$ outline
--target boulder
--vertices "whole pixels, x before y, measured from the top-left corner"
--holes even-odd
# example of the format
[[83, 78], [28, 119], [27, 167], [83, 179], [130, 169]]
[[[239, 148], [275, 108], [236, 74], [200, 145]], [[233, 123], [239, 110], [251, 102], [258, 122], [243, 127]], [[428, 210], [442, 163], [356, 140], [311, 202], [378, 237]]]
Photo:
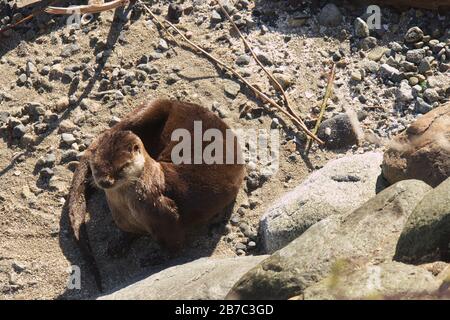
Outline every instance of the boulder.
[[318, 282], [328, 275], [337, 261], [345, 260], [360, 266], [370, 263], [379, 263], [391, 261], [394, 255], [397, 242], [404, 225], [407, 219], [417, 204], [431, 188], [422, 181], [414, 180], [404, 180], [382, 191], [353, 212], [343, 215], [333, 215], [315, 224], [295, 240], [260, 263], [244, 275], [233, 287], [226, 297], [230, 299], [286, 299], [301, 294], [308, 287]]
[[260, 223], [260, 231], [263, 248], [267, 252], [272, 253], [295, 239], [317, 222], [331, 215], [342, 214], [352, 211], [371, 198], [384, 186], [384, 179], [380, 179], [382, 158], [382, 153], [369, 152], [364, 154], [345, 157], [331, 161], [322, 168], [312, 174], [302, 183], [293, 190], [289, 192], [276, 201], [274, 205], [263, 214]]
[[353, 268], [349, 266], [338, 268], [326, 278], [304, 290], [304, 300], [364, 299], [414, 299], [429, 295], [435, 294], [442, 283], [429, 272], [422, 268], [397, 262], [388, 262], [377, 265], [367, 265], [362, 268]]
[[244, 274], [267, 256], [247, 256], [242, 257], [218, 259], [202, 258], [186, 264], [171, 267], [117, 291], [99, 298], [101, 300], [157, 300], [180, 299], [194, 300], [223, 299], [234, 283]]
[[409, 218], [398, 241], [395, 259], [399, 261], [409, 262], [413, 263], [435, 261], [440, 259], [450, 261], [450, 250], [449, 246], [450, 242], [450, 177], [438, 186], [425, 195], [425, 196], [415, 209]]
[[450, 176], [450, 102], [431, 111], [417, 119], [406, 131], [402, 133], [392, 140], [384, 155], [383, 168], [383, 176], [391, 183], [395, 183], [401, 180], [408, 179], [416, 179], [421, 180], [434, 187], [438, 185], [443, 181]]

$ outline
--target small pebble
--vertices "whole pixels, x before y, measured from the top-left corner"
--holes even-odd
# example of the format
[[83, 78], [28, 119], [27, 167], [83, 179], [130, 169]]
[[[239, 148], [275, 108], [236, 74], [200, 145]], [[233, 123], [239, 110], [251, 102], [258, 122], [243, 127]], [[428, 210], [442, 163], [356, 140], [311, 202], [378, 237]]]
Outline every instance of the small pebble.
[[72, 135], [74, 134], [68, 133], [63, 133], [62, 135], [61, 133], [61, 138], [64, 143], [68, 145], [70, 145], [75, 142], [76, 142], [76, 140], [74, 136]]
[[162, 51], [166, 51], [170, 48], [169, 47], [167, 43], [164, 39], [160, 39], [158, 46], [158, 49]]
[[406, 33], [405, 38], [405, 42], [410, 43], [418, 42], [422, 40], [424, 35], [423, 31], [418, 27], [411, 27]]

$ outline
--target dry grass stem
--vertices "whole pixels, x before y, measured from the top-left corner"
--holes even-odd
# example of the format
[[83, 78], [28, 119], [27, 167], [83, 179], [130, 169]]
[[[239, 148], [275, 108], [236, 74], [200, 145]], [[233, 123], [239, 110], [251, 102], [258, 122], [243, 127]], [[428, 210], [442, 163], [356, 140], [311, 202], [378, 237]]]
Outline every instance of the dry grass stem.
[[[326, 88], [326, 92], [322, 102], [320, 112], [314, 128], [312, 132], [313, 132], [314, 135], [317, 135], [318, 130], [322, 121], [326, 108], [328, 101], [332, 94], [332, 92], [334, 81], [335, 76], [336, 64], [333, 63], [328, 79], [327, 87]], [[306, 146], [306, 154], [308, 153], [311, 147], [312, 141], [312, 140], [308, 138]]]

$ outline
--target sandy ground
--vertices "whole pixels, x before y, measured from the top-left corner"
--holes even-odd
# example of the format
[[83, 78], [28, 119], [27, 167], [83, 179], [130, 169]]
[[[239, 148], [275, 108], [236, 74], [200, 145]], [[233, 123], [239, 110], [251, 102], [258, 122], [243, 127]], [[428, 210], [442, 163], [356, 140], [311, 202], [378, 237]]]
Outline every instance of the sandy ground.
[[[269, 130], [276, 114], [263, 111], [251, 92], [242, 85], [239, 93], [231, 99], [225, 92], [226, 88], [240, 83], [191, 50], [169, 44], [170, 48], [149, 64], [158, 70], [137, 87], [134, 96], [128, 94], [121, 100], [98, 97], [99, 85], [108, 83], [115, 67], [133, 71], [142, 57], [158, 51], [161, 35], [146, 15], [127, 22], [113, 20], [113, 12], [101, 13], [100, 19], [83, 30], [70, 30], [60, 20], [29, 40], [22, 31], [1, 40], [0, 89], [10, 97], [0, 102], [0, 111], [16, 116], [29, 102], [38, 102], [48, 111], [58, 115], [57, 124], [38, 134], [33, 134], [35, 141], [27, 148], [10, 139], [11, 135], [3, 132], [0, 141], [0, 299], [30, 299], [85, 298], [98, 294], [90, 274], [86, 272], [80, 254], [71, 237], [64, 205], [73, 174], [68, 163], [61, 163], [61, 157], [67, 148], [61, 145], [60, 123], [66, 119], [76, 124], [75, 135], [79, 141], [88, 140], [107, 128], [113, 117], [122, 117], [140, 103], [156, 98], [167, 97], [191, 101], [211, 109], [214, 104], [227, 116], [223, 119], [234, 128], [255, 128]], [[124, 258], [114, 259], [106, 254], [107, 243], [119, 233], [112, 221], [103, 195], [100, 191], [92, 195], [88, 208], [91, 218], [88, 227], [90, 238], [102, 275], [106, 292], [168, 266], [204, 256], [236, 256], [235, 244], [245, 238], [238, 225], [246, 223], [256, 230], [260, 217], [276, 198], [297, 185], [313, 170], [319, 168], [329, 160], [341, 156], [347, 152], [364, 152], [357, 148], [349, 151], [335, 152], [314, 148], [308, 159], [300, 155], [300, 149], [292, 140], [295, 135], [302, 142], [303, 136], [292, 131], [293, 126], [287, 121], [286, 127], [281, 120], [278, 129], [281, 138], [279, 170], [260, 188], [249, 194], [242, 187], [231, 214], [243, 213], [237, 226], [225, 222], [214, 225], [194, 236], [183, 252], [174, 258], [167, 257], [151, 239], [145, 237], [138, 240]], [[350, 54], [350, 43], [334, 37], [325, 36], [318, 28], [305, 35], [283, 24], [264, 33], [257, 27], [247, 34], [249, 41], [265, 51], [274, 64], [270, 69], [289, 70], [292, 82], [288, 92], [295, 110], [308, 120], [315, 117], [310, 111], [319, 104], [324, 93], [330, 58], [326, 53], [341, 49]], [[198, 18], [202, 16], [209, 20], [210, 9], [207, 5], [195, 7], [190, 14], [183, 16], [179, 25], [182, 30], [190, 30], [193, 40], [227, 63], [235, 66], [236, 56], [244, 52], [244, 46], [227, 23], [212, 29], [207, 21], [198, 25]], [[94, 70], [93, 76], [81, 79], [78, 84], [67, 84], [39, 75], [51, 85], [51, 91], [40, 92], [37, 88], [18, 85], [18, 77], [30, 59], [35, 65], [38, 74], [43, 67], [60, 63], [62, 67], [86, 65]], [[341, 98], [331, 101], [331, 111], [340, 112], [345, 104], [354, 104], [354, 93], [347, 82], [348, 72], [339, 68], [336, 79], [343, 85], [339, 92]], [[247, 79], [272, 96], [276, 95], [263, 72], [252, 61], [249, 65], [237, 68], [248, 73]], [[56, 154], [52, 189], [39, 173], [38, 160], [50, 153]], [[79, 265], [82, 269], [82, 290], [67, 290], [70, 265]], [[69, 43], [77, 43], [80, 49], [67, 57], [59, 56]], [[96, 56], [107, 48], [112, 51], [103, 66], [98, 67]], [[79, 100], [69, 106], [59, 107], [62, 98], [75, 95]], [[243, 107], [252, 109], [254, 114], [251, 119], [241, 116]], [[168, 8], [164, 1], [159, 6], [164, 13]], [[178, 80], [172, 84], [167, 80], [175, 75]], [[260, 254], [258, 247], [246, 254]]]

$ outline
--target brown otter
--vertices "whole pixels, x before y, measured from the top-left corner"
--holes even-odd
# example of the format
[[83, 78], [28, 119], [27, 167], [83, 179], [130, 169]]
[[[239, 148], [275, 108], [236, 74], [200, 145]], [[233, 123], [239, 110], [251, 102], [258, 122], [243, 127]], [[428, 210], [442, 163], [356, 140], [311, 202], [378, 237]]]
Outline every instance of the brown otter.
[[[74, 235], [95, 277], [100, 291], [101, 285], [100, 276], [88, 241], [85, 224], [86, 210], [86, 191], [87, 181], [91, 174], [96, 185], [104, 190], [113, 219], [119, 228], [127, 232], [152, 235], [161, 245], [173, 252], [179, 250], [183, 245], [186, 231], [197, 225], [203, 225], [222, 212], [235, 198], [242, 182], [244, 174], [244, 165], [239, 163], [240, 147], [235, 136], [230, 134], [230, 128], [219, 118], [207, 109], [194, 104], [165, 100], [156, 100], [133, 111], [120, 122], [100, 135], [86, 151], [73, 177], [68, 204], [69, 215]], [[223, 147], [223, 163], [206, 164], [202, 162], [194, 165], [195, 151], [191, 157], [192, 161], [176, 164], [172, 161], [172, 150], [181, 141], [172, 141], [172, 135], [178, 128], [194, 137], [195, 129], [201, 121], [201, 134], [211, 129], [221, 133], [223, 138], [220, 142]], [[232, 161], [226, 162], [227, 150], [232, 152]], [[193, 151], [196, 147], [194, 138], [189, 144]], [[201, 140], [201, 153], [208, 144]]]

